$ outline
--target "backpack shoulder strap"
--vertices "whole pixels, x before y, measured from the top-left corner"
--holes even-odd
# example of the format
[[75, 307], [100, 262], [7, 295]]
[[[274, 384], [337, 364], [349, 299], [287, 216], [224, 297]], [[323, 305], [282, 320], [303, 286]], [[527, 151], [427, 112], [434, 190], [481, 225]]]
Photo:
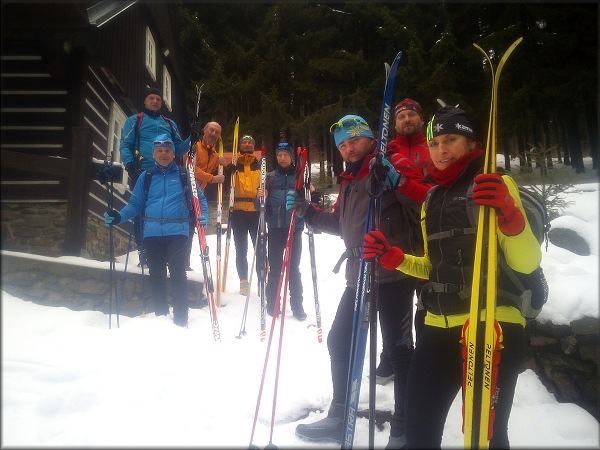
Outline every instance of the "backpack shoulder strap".
[[175, 133], [173, 124], [171, 120], [163, 115], [162, 114], [162, 118], [167, 122], [170, 127], [171, 131], [171, 137], [173, 138]]

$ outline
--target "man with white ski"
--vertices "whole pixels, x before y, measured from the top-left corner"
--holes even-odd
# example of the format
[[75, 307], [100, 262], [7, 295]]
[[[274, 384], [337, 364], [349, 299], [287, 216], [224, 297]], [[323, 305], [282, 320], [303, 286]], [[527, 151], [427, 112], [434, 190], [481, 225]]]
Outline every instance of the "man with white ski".
[[[167, 266], [170, 274], [173, 314], [173, 321], [176, 325], [186, 327], [188, 320], [188, 286], [186, 272], [187, 245], [190, 232], [190, 225], [195, 219], [191, 218], [191, 200], [189, 175], [182, 181], [180, 170], [175, 161], [175, 145], [168, 134], [159, 134], [153, 142], [153, 158], [155, 165], [150, 169], [151, 179], [146, 193], [145, 176], [140, 176], [134, 187], [129, 203], [121, 211], [111, 210], [104, 214], [106, 226], [116, 225], [139, 216], [143, 224], [143, 244], [146, 249], [155, 312], [156, 316], [169, 314], [169, 305], [167, 299]], [[205, 214], [198, 219], [204, 225], [208, 224], [208, 204], [202, 192], [198, 190], [199, 199]]]
[[[216, 191], [207, 190], [207, 186], [210, 186], [223, 183], [225, 176], [221, 174], [214, 174], [219, 165], [225, 165], [225, 158], [220, 157], [215, 147], [221, 136], [222, 128], [220, 124], [210, 120], [202, 129], [202, 135], [195, 145], [195, 161], [194, 176], [202, 191], [208, 200]], [[191, 259], [191, 252], [193, 244], [193, 233], [188, 244], [188, 261], [187, 270], [192, 270], [190, 265]]]
[[[243, 135], [240, 141], [239, 148], [239, 154], [235, 165], [232, 163], [226, 167], [229, 177], [232, 172], [236, 172], [235, 179], [233, 211], [230, 218], [236, 252], [236, 267], [240, 283], [240, 294], [246, 296], [248, 292], [248, 262], [247, 258], [248, 246], [248, 234], [250, 236], [253, 247], [256, 248], [256, 242], [259, 219], [259, 209], [257, 194], [260, 184], [260, 164], [255, 155], [255, 139], [250, 135]], [[257, 264], [257, 275], [261, 277], [260, 270]], [[257, 253], [257, 262], [262, 257]]]
[[[365, 227], [370, 196], [371, 176], [370, 164], [377, 152], [377, 143], [367, 122], [361, 116], [347, 115], [332, 125], [331, 131], [345, 164], [338, 196], [332, 211], [321, 210], [298, 195], [288, 195], [288, 208], [296, 207], [298, 215], [323, 232], [341, 236], [347, 248], [338, 265], [347, 258], [345, 273], [346, 287], [341, 299], [327, 340], [330, 357], [333, 388], [333, 398], [326, 418], [311, 424], [299, 424], [295, 430], [298, 436], [311, 441], [327, 441], [342, 442], [344, 426], [343, 421], [346, 398], [354, 308]], [[400, 448], [404, 443], [404, 402], [406, 374], [413, 349], [412, 327], [413, 301], [416, 279], [399, 272], [380, 268], [378, 292], [382, 332], [387, 337], [387, 344], [391, 346], [388, 352], [397, 375], [395, 381], [395, 409], [392, 421], [388, 448]], [[380, 228], [391, 241], [419, 252], [421, 245], [416, 237], [418, 232], [418, 212], [420, 203], [394, 190], [385, 190], [382, 195]], [[388, 304], [389, 311], [380, 308]]]
[[[472, 226], [473, 214], [481, 213], [480, 204], [496, 209], [498, 251], [514, 271], [527, 274], [536, 269], [541, 262], [541, 250], [538, 240], [532, 232], [523, 209], [517, 186], [511, 178], [494, 173], [481, 174], [484, 164], [484, 153], [479, 147], [473, 127], [464, 110], [453, 107], [444, 107], [433, 116], [427, 128], [428, 145], [434, 166], [429, 175], [437, 185], [430, 191], [421, 211], [421, 222], [425, 251], [424, 256], [416, 255], [396, 244], [392, 244], [378, 231], [369, 232], [364, 238], [364, 258], [369, 259], [379, 256], [379, 263], [385, 267], [428, 280], [421, 292], [421, 299], [426, 312], [425, 323], [412, 359], [408, 377], [405, 413], [407, 448], [440, 448], [447, 414], [454, 399], [463, 385], [463, 325], [469, 317], [477, 228]], [[497, 389], [492, 391], [497, 398], [494, 408], [493, 435], [489, 443], [490, 448], [509, 448], [507, 428], [522, 357], [525, 320], [511, 298], [518, 295], [506, 274], [498, 270], [495, 318], [502, 328], [502, 342], [497, 370]]]

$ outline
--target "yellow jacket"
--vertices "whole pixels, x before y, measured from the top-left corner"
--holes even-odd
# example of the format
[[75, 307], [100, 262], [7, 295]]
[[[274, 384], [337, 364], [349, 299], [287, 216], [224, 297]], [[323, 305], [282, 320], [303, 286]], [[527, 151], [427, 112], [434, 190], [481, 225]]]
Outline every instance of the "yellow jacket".
[[260, 185], [260, 165], [254, 153], [245, 153], [239, 155], [237, 159], [235, 177], [235, 191], [234, 210], [249, 211], [257, 211], [254, 201], [256, 197], [258, 189]]

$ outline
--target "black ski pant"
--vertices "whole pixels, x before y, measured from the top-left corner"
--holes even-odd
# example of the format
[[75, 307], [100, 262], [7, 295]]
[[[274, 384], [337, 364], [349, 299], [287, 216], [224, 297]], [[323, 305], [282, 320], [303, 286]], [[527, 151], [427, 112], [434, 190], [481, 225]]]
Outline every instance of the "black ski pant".
[[[268, 231], [268, 258], [269, 268], [267, 284], [265, 291], [268, 311], [274, 312], [277, 291], [281, 273], [283, 260], [283, 256], [287, 240], [288, 228], [270, 228]], [[289, 296], [290, 304], [292, 311], [303, 311], [303, 288], [301, 278], [301, 274], [299, 268], [302, 250], [302, 230], [296, 229], [293, 234], [292, 245], [292, 249], [290, 257], [289, 278], [288, 286], [290, 295]], [[282, 298], [280, 298], [280, 309], [281, 307]]]
[[382, 337], [383, 351], [394, 369], [394, 394], [395, 406], [391, 422], [391, 436], [399, 436], [405, 433], [404, 414], [404, 409], [406, 386], [409, 367], [414, 349], [413, 330], [413, 310], [415, 290], [417, 279], [410, 277], [389, 283], [381, 284], [379, 288], [378, 301], [379, 318]]
[[155, 312], [156, 316], [168, 314], [169, 308], [167, 290], [167, 265], [170, 273], [170, 283], [174, 321], [187, 321], [188, 315], [188, 287], [186, 271], [188, 237], [180, 234], [175, 236], [145, 237], [144, 243], [150, 278]]
[[[406, 387], [407, 374], [413, 352], [412, 322], [414, 290], [417, 281], [413, 278], [407, 278], [393, 282], [380, 285], [378, 294], [379, 300], [379, 312], [384, 350], [389, 358], [394, 369], [395, 377], [394, 381], [395, 409], [392, 421], [392, 433], [395, 437], [404, 433], [404, 402]], [[356, 290], [346, 287], [340, 302], [327, 339], [329, 354], [330, 354], [334, 404], [344, 404], [346, 399], [351, 344], [352, 340], [352, 328]]]
[[[247, 256], [248, 248], [248, 234], [250, 236], [253, 248], [256, 248], [256, 241], [260, 212], [256, 211], [250, 211], [234, 210], [230, 218], [236, 253], [236, 269], [240, 280], [248, 280], [248, 260]], [[260, 265], [255, 263], [256, 272], [260, 279]], [[259, 253], [260, 249], [257, 249], [256, 261], [261, 261]]]
[[[431, 448], [440, 448], [447, 415], [452, 403], [462, 386], [463, 378], [463, 366], [461, 338], [462, 327], [442, 328], [425, 325], [419, 337], [409, 370], [405, 408], [405, 416], [407, 447], [416, 449]], [[524, 330], [521, 325], [501, 322], [504, 348], [500, 352], [497, 383], [498, 401], [495, 407], [495, 417], [490, 448], [509, 448], [508, 431], [508, 423], [513, 401], [518, 376], [522, 362], [524, 347]]]

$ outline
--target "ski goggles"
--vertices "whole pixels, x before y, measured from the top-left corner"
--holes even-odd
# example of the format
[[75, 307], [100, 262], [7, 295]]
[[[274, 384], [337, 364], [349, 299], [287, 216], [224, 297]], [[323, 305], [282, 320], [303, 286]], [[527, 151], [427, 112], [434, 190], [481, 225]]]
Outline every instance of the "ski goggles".
[[156, 148], [161, 147], [168, 148], [172, 150], [174, 150], [174, 143], [170, 140], [157, 140], [153, 142], [153, 147]]
[[240, 141], [241, 142], [245, 141], [246, 140], [250, 141], [254, 144], [255, 144], [255, 140], [254, 139], [251, 135], [247, 134], [248, 135], [243, 135]]
[[361, 124], [368, 126], [367, 122], [362, 118], [358, 116], [353, 116], [351, 117], [345, 117], [334, 123], [330, 127], [330, 133], [334, 133], [342, 128], [351, 126]]

